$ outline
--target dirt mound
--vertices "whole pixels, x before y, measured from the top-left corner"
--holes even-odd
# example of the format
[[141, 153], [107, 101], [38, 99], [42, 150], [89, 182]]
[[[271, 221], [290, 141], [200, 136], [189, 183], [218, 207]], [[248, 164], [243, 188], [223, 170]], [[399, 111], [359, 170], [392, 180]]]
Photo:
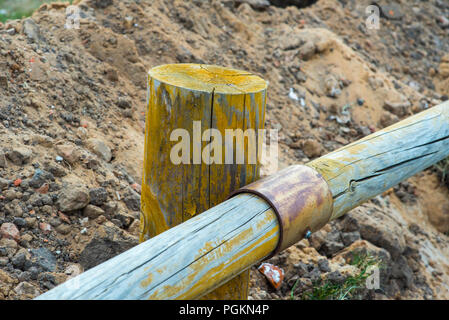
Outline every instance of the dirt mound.
[[[44, 4], [28, 19], [10, 21], [0, 26], [0, 224], [0, 299], [29, 299], [136, 244], [139, 231], [140, 182], [142, 170], [147, 69], [160, 64], [190, 62], [224, 65], [253, 72], [270, 81], [266, 126], [280, 130], [280, 167], [310, 160], [447, 99], [449, 84], [447, 68], [449, 45], [448, 28], [442, 19], [449, 15], [449, 7], [444, 1], [401, 1], [389, 11], [386, 3], [378, 2], [383, 14], [377, 32], [365, 28], [365, 9], [372, 1], [336, 1], [320, 0], [306, 8], [257, 5], [255, 1], [192, 1], [84, 0], [74, 2], [80, 9], [80, 29], [65, 29], [67, 4]], [[382, 263], [380, 290], [361, 290], [351, 298], [383, 299], [400, 298], [428, 299], [449, 297], [448, 238], [444, 233], [449, 230], [449, 200], [447, 188], [439, 185], [435, 173], [428, 171], [417, 176], [332, 223], [316, 234], [269, 260], [285, 270], [285, 279], [279, 291], [272, 289], [256, 269], [252, 273], [251, 299], [302, 298], [327, 280], [343, 285], [347, 279], [357, 278], [365, 264], [353, 261], [354, 252], [368, 253]]]

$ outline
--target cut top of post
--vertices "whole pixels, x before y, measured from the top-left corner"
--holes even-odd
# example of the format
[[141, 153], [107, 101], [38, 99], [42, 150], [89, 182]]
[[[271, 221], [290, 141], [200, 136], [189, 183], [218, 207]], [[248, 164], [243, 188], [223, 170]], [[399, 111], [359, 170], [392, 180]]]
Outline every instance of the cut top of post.
[[150, 77], [164, 83], [174, 86], [198, 91], [211, 92], [226, 94], [245, 94], [258, 92], [267, 88], [267, 82], [258, 76], [249, 72], [240, 70], [211, 65], [197, 64], [168, 64], [152, 68], [149, 72]]

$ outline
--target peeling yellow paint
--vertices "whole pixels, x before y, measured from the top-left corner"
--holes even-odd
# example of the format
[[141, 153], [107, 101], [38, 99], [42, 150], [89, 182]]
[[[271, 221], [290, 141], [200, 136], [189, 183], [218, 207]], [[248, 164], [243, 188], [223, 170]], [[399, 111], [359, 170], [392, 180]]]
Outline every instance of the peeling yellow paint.
[[141, 282], [141, 287], [147, 287], [151, 284], [153, 279], [153, 275], [150, 273], [146, 279], [142, 281]]
[[[223, 244], [218, 245], [212, 243], [208, 243], [196, 253], [197, 260], [189, 267], [192, 271], [190, 275], [177, 285], [173, 286], [166, 285], [151, 294], [147, 299], [194, 299], [200, 297], [210, 288], [219, 283], [224, 279], [231, 278], [242, 270], [251, 266], [254, 262], [262, 259], [275, 249], [279, 238], [279, 226], [275, 225], [273, 228], [267, 231], [265, 235], [244, 249], [239, 251], [237, 250], [249, 237], [252, 231], [251, 229], [247, 229], [242, 232], [231, 240]], [[232, 252], [232, 260], [225, 264], [221, 264], [213, 268], [209, 268], [211, 261], [223, 257]], [[273, 220], [277, 218], [272, 210], [268, 210], [265, 214], [267, 220]], [[228, 296], [228, 298], [233, 298], [233, 296]], [[203, 253], [210, 252], [207, 254]]]
[[[148, 239], [192, 217], [225, 200], [232, 191], [258, 179], [260, 164], [230, 164], [192, 164], [197, 153], [191, 139], [190, 150], [190, 164], [174, 165], [170, 160], [170, 150], [178, 141], [170, 141], [170, 134], [174, 129], [181, 128], [187, 130], [193, 139], [193, 121], [201, 121], [201, 133], [210, 128], [218, 129], [224, 138], [226, 129], [264, 129], [266, 94], [267, 82], [255, 75], [244, 71], [208, 65], [188, 64], [172, 64], [155, 67], [149, 71], [148, 107], [146, 117], [144, 168], [142, 186], [141, 209], [141, 241]], [[246, 299], [249, 273], [246, 272], [205, 298], [213, 299]], [[222, 163], [225, 163], [225, 142], [223, 138]], [[202, 141], [199, 152], [206, 146], [209, 142]], [[249, 142], [244, 141], [245, 149]]]

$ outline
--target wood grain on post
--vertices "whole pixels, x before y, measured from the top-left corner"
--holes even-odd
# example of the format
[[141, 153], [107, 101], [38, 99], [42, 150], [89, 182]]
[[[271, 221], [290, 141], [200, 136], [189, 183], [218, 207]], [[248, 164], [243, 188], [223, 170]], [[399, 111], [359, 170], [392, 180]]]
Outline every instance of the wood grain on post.
[[[242, 164], [225, 164], [225, 129], [264, 129], [267, 82], [259, 77], [244, 71], [208, 65], [188, 64], [173, 64], [155, 67], [149, 71], [148, 98], [148, 106], [146, 119], [145, 151], [141, 203], [141, 242], [157, 235], [201, 213], [225, 200], [231, 192], [259, 178], [260, 165], [256, 163], [250, 164], [246, 161]], [[207, 299], [247, 299], [249, 271], [246, 271], [205, 297]], [[182, 138], [175, 133], [175, 141], [171, 141], [171, 135], [177, 129], [185, 129], [189, 135], [189, 153], [182, 163], [176, 165], [170, 157], [173, 148]], [[202, 155], [210, 152], [209, 145], [213, 138], [207, 135], [207, 129], [217, 129], [222, 135], [222, 163], [205, 163]]]

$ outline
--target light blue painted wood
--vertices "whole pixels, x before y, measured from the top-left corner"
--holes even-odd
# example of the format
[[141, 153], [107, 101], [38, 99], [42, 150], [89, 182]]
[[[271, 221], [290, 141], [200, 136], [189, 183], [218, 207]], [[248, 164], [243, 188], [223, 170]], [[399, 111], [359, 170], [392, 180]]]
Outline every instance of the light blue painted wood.
[[449, 155], [449, 101], [415, 115], [328, 154], [307, 164], [322, 174], [328, 183], [334, 198], [334, 208], [332, 219], [336, 218], [353, 208], [383, 192], [402, 181], [440, 161]]

